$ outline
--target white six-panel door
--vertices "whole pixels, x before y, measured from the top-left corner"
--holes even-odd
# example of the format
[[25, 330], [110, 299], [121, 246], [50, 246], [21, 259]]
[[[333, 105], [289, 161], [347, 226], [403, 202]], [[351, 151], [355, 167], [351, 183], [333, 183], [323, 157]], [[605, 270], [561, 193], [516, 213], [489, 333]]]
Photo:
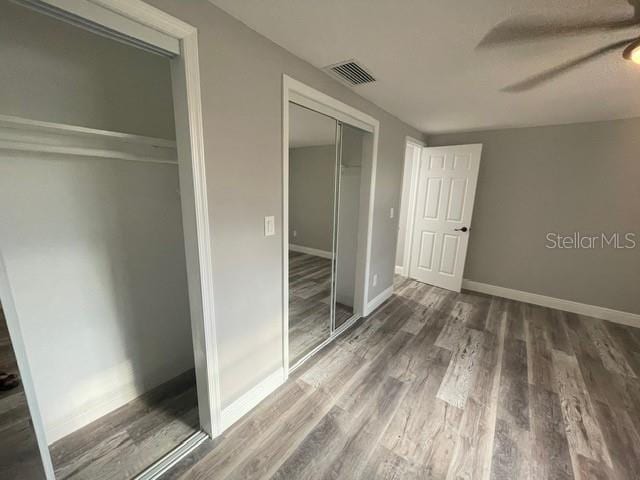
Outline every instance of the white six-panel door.
[[422, 150], [418, 172], [418, 179], [409, 276], [422, 282], [460, 292], [469, 237], [482, 146], [482, 144], [440, 147], [429, 147]]

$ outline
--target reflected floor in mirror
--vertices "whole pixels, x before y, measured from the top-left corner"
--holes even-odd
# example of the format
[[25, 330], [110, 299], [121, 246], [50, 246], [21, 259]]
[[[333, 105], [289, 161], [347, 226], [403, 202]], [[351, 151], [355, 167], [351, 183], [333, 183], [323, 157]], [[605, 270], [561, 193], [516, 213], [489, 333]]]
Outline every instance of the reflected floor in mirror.
[[195, 375], [194, 371], [190, 370], [144, 394], [136, 399], [86, 426], [59, 440], [50, 447], [57, 479], [106, 479], [125, 479], [132, 478], [176, 447], [199, 429]]
[[[330, 331], [331, 259], [290, 251], [289, 256], [289, 349], [290, 365], [293, 365], [324, 340], [329, 337]], [[352, 316], [351, 308], [337, 303], [336, 308], [336, 324], [339, 325]]]
[[[4, 387], [0, 390], [0, 479], [44, 479], [44, 472], [36, 439], [31, 422], [31, 417], [27, 405], [26, 398], [20, 379], [14, 388]], [[3, 311], [0, 305], [0, 372], [6, 375], [20, 376]]]

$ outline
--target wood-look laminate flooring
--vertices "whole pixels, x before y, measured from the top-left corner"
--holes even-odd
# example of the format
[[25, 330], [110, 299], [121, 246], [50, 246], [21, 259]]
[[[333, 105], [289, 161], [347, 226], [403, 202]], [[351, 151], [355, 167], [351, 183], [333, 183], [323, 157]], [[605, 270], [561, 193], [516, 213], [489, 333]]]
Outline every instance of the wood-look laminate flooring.
[[550, 309], [468, 292], [457, 294], [409, 280], [399, 280], [395, 295], [372, 315], [361, 321], [304, 365], [286, 383], [217, 439], [206, 442], [165, 475], [165, 479], [507, 479], [637, 479], [640, 471], [640, 330]]
[[[324, 258], [296, 252], [289, 252], [289, 353], [292, 366], [310, 351], [329, 337], [330, 333], [331, 266], [331, 260]], [[336, 307], [336, 326], [340, 325], [353, 315], [353, 310], [337, 302]]]
[[[15, 388], [5, 391], [0, 391], [0, 479], [44, 479], [45, 476], [31, 418], [22, 384]], [[19, 375], [19, 372], [4, 313], [0, 305], [0, 372]]]
[[195, 376], [192, 369], [165, 383], [110, 413], [54, 443], [50, 448], [57, 479], [100, 480], [131, 479], [176, 447], [199, 429]]

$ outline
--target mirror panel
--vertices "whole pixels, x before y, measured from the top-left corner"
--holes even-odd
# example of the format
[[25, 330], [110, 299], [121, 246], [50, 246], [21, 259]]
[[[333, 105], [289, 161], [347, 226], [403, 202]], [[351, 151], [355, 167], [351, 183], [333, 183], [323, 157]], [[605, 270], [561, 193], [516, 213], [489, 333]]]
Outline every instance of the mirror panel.
[[332, 118], [290, 102], [289, 110], [289, 365], [293, 366], [331, 336], [331, 305], [333, 277], [334, 226], [337, 150], [337, 121]]
[[362, 174], [362, 165], [365, 137], [368, 133], [346, 124], [342, 124], [339, 161], [337, 206], [336, 253], [334, 304], [335, 317], [334, 324], [336, 330], [356, 313], [355, 292], [358, 251], [358, 236], [359, 228]]
[[45, 475], [34, 429], [10, 335], [3, 309], [0, 302], [0, 413], [0, 433], [0, 478], [15, 479], [45, 479]]

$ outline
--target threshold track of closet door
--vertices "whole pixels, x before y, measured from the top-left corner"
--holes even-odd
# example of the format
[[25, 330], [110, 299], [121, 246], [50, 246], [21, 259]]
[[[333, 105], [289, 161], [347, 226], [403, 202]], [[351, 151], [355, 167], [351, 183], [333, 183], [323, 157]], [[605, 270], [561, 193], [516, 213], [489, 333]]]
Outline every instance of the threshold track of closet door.
[[155, 480], [159, 478], [184, 458], [198, 447], [206, 440], [210, 438], [206, 432], [200, 430], [192, 435], [183, 442], [138, 475], [132, 480]]
[[293, 365], [289, 367], [289, 374], [293, 373], [294, 371], [305, 363], [305, 361], [312, 357], [321, 350], [325, 347], [331, 343], [345, 331], [351, 327], [355, 322], [359, 320], [362, 316], [360, 313], [356, 313], [346, 321], [331, 334], [330, 337], [325, 340], [304, 356]]

